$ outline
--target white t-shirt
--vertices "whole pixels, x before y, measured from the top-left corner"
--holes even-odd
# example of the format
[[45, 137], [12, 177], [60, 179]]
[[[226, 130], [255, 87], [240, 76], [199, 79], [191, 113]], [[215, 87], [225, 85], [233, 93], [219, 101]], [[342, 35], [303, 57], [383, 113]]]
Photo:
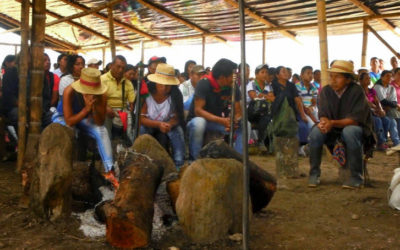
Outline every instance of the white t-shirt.
[[61, 72], [60, 68], [58, 68], [54, 70], [53, 73], [54, 74], [56, 74], [60, 79], [63, 74], [63, 72]]
[[61, 78], [59, 84], [59, 95], [62, 96], [65, 89], [67, 87], [75, 81], [72, 75], [70, 74], [68, 75], [66, 75]]
[[[254, 87], [255, 83], [256, 82], [252, 81], [247, 84], [246, 89], [247, 90], [246, 97], [247, 105], [251, 101], [251, 97], [250, 99], [248, 92], [251, 91], [255, 91], [257, 95], [261, 93], [257, 88]], [[265, 86], [262, 92], [268, 92], [268, 93], [272, 91], [272, 89], [271, 85], [267, 84], [265, 84]]]
[[195, 90], [191, 83], [190, 79], [186, 81], [179, 85], [179, 88], [182, 93], [183, 97], [183, 101], [184, 103], [194, 94]]
[[171, 97], [169, 96], [165, 101], [161, 103], [157, 103], [153, 98], [151, 94], [146, 98], [147, 110], [147, 117], [152, 120], [160, 121], [164, 122], [168, 121], [172, 116], [173, 118], [173, 111], [171, 105]]

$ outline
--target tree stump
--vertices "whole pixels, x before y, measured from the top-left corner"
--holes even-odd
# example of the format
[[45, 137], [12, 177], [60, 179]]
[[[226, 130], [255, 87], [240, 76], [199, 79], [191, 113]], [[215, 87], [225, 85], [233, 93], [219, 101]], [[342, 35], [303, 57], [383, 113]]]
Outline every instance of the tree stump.
[[180, 191], [176, 203], [176, 209], [180, 224], [182, 225], [184, 231], [194, 242], [207, 244], [228, 236], [229, 234], [240, 233], [242, 228], [242, 201], [243, 189], [242, 166], [238, 161], [231, 159], [211, 159], [200, 159], [192, 163], [185, 172], [182, 177], [180, 183]]
[[276, 164], [276, 171], [278, 178], [284, 177], [289, 178], [296, 178], [300, 176], [298, 164], [298, 152], [299, 142], [297, 137], [292, 137], [288, 138], [284, 137], [278, 137], [274, 136], [274, 146], [276, 154], [275, 156]]
[[126, 166], [122, 172], [120, 180], [120, 185], [113, 202], [107, 203], [103, 207], [106, 219], [106, 238], [110, 245], [121, 248], [135, 248], [147, 246], [151, 238], [152, 225], [154, 209], [154, 199], [156, 191], [161, 179], [163, 169], [152, 162], [150, 158], [144, 155], [135, 153], [129, 153], [128, 158], [125, 163]]
[[175, 165], [172, 159], [165, 149], [161, 146], [155, 138], [150, 135], [145, 134], [138, 137], [135, 141], [131, 149], [138, 153], [145, 154], [153, 160], [154, 164], [163, 168], [163, 175], [164, 177], [168, 175], [173, 172], [177, 172]]
[[30, 205], [33, 211], [39, 216], [54, 220], [62, 216], [69, 216], [71, 207], [71, 194], [72, 172], [72, 167], [74, 136], [73, 130], [58, 124], [53, 123], [46, 128], [42, 133], [39, 142], [38, 159], [38, 165], [34, 166], [32, 182], [30, 189]]
[[[259, 167], [250, 160], [248, 164], [250, 169], [250, 192], [252, 207], [254, 213], [259, 211], [268, 205], [274, 194], [276, 190], [277, 183], [275, 178], [270, 174], [266, 171]], [[208, 144], [203, 148], [199, 154], [200, 158], [215, 158], [213, 159], [228, 158], [234, 159], [242, 163], [242, 155], [237, 152], [222, 140], [218, 140], [212, 142]]]

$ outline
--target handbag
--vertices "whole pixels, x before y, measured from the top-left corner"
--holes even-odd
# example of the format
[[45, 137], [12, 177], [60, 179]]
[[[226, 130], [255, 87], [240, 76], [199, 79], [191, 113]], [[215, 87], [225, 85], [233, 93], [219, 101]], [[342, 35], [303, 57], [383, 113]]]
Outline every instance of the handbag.
[[265, 116], [271, 116], [271, 108], [272, 104], [266, 100], [264, 99], [253, 99], [255, 100], [251, 100], [248, 107], [248, 119], [251, 123], [256, 122], [262, 117]]

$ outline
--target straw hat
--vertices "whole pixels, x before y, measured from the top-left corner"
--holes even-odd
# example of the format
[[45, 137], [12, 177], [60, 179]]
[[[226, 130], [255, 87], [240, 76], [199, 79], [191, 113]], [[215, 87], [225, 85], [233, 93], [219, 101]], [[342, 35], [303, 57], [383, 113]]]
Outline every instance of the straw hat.
[[328, 72], [341, 73], [354, 75], [354, 65], [350, 61], [340, 60], [336, 60], [328, 70]]
[[103, 94], [108, 90], [107, 86], [101, 83], [101, 78], [100, 80], [101, 73], [98, 69], [92, 68], [84, 68], [83, 70], [82, 68], [80, 79], [71, 84], [72, 88], [76, 91], [82, 94], [88, 94], [99, 95]]
[[148, 75], [148, 79], [153, 82], [160, 84], [167, 85], [178, 85], [180, 84], [179, 80], [175, 77], [175, 69], [170, 65], [163, 63], [159, 63], [156, 69], [156, 73]]

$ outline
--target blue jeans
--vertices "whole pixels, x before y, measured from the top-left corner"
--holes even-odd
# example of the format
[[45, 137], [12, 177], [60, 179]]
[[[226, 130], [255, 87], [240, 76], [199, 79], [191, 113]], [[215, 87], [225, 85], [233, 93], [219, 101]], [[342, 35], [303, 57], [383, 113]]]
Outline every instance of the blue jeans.
[[398, 134], [397, 123], [395, 119], [387, 116], [385, 116], [381, 118], [383, 125], [384, 131], [385, 141], [387, 141], [387, 134], [389, 131], [390, 137], [394, 145], [398, 145], [400, 142], [399, 136]]
[[[198, 156], [203, 145], [204, 135], [206, 131], [214, 131], [219, 132], [222, 134], [229, 134], [229, 132], [225, 131], [225, 127], [223, 125], [213, 122], [208, 121], [202, 117], [196, 117], [192, 119], [187, 125], [189, 144], [189, 156], [190, 160], [197, 160]], [[235, 135], [236, 137], [234, 147], [236, 151], [242, 154], [243, 150], [242, 143], [242, 130], [241, 123], [239, 128], [235, 130]]]
[[[344, 128], [341, 133], [341, 138], [345, 144], [346, 156], [346, 165], [350, 167], [352, 180], [355, 182], [362, 183], [363, 159], [363, 147], [362, 141], [363, 131], [360, 126], [355, 126], [351, 125]], [[320, 168], [322, 152], [322, 148], [328, 137], [328, 134], [323, 134], [316, 125], [311, 131], [309, 136], [310, 154], [310, 176], [320, 176]]]
[[386, 138], [384, 130], [383, 122], [381, 118], [374, 115], [372, 115], [374, 122], [374, 131], [377, 136], [378, 141], [378, 145], [380, 145], [386, 142]]
[[[109, 172], [113, 166], [113, 159], [111, 143], [107, 130], [104, 126], [99, 126], [94, 124], [91, 119], [85, 118], [79, 122], [76, 126], [79, 130], [96, 140], [97, 147], [104, 166], [105, 172]], [[65, 122], [64, 117], [57, 112], [53, 115], [52, 120], [54, 123], [58, 123], [64, 126], [67, 126]]]
[[[181, 126], [175, 126], [171, 131], [166, 134], [171, 144], [172, 148], [173, 159], [177, 169], [178, 171], [184, 164], [185, 150], [185, 146], [184, 135], [183, 130]], [[149, 134], [153, 136], [154, 136], [154, 133], [159, 132], [157, 133], [162, 133], [162, 132], [155, 128], [151, 128], [142, 126], [140, 128], [140, 134]], [[161, 143], [159, 144], [165, 144], [163, 143], [159, 142]]]

